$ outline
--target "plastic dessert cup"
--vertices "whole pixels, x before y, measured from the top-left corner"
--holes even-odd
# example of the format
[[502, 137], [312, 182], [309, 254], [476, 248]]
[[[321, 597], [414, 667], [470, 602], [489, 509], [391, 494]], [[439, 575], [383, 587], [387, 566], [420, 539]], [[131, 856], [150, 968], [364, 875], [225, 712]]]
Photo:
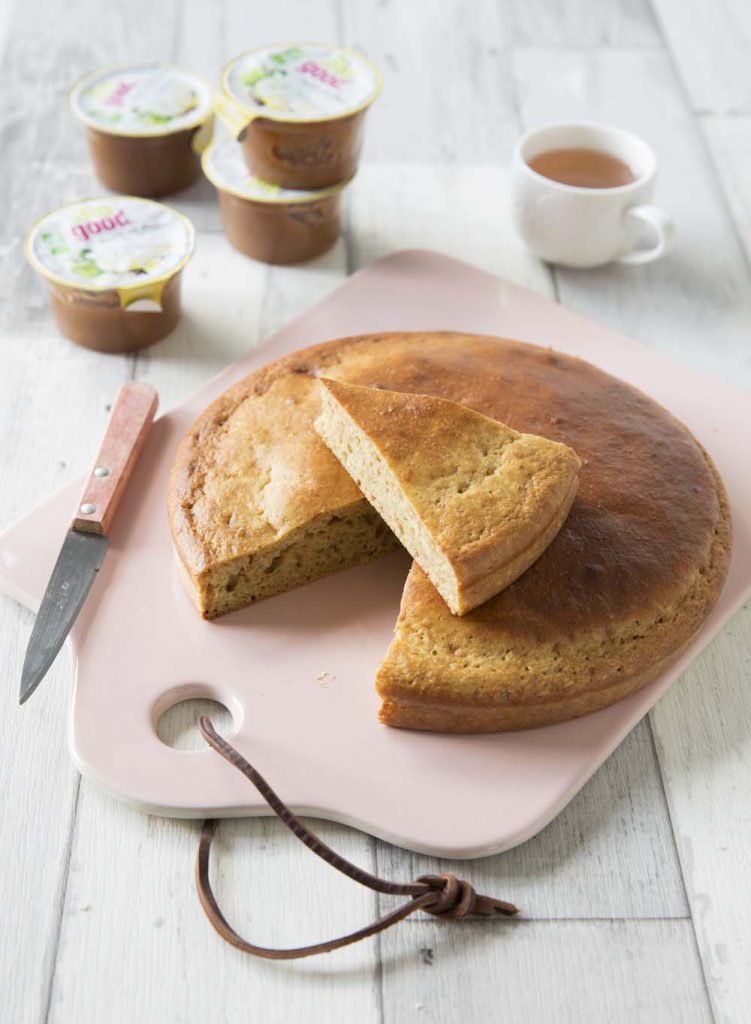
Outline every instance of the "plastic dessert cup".
[[83, 347], [106, 353], [118, 353], [139, 350], [165, 337], [179, 322], [181, 307], [181, 273], [193, 253], [195, 233], [190, 220], [170, 208], [150, 200], [127, 196], [116, 196], [81, 200], [47, 214], [34, 224], [25, 241], [26, 258], [47, 283], [55, 320], [62, 334]]
[[229, 63], [222, 73], [222, 93], [215, 98], [215, 109], [242, 147], [248, 168], [261, 179], [289, 189], [319, 189], [348, 181], [356, 171], [362, 143], [365, 113], [380, 93], [382, 81], [380, 71], [368, 58], [356, 51], [319, 43], [287, 43], [246, 52]]
[[341, 225], [341, 202], [344, 184], [320, 190], [289, 190], [262, 180], [248, 171], [239, 144], [231, 138], [212, 145], [203, 155], [204, 173], [216, 188], [225, 235], [234, 247], [251, 258], [272, 264], [289, 264], [308, 260], [328, 250], [339, 236]]
[[212, 90], [201, 79], [189, 72], [169, 64], [150, 63], [98, 70], [79, 81], [70, 94], [71, 110], [86, 126], [90, 152], [98, 179], [107, 187], [122, 193], [144, 197], [162, 196], [182, 190], [195, 181], [200, 172], [200, 155], [211, 139], [213, 127]]

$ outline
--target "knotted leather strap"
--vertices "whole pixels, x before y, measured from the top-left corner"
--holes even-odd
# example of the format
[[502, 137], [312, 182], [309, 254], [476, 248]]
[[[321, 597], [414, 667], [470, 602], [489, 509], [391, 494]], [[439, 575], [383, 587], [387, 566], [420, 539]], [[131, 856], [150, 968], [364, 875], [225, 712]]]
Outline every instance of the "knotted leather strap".
[[296, 837], [317, 855], [336, 869], [370, 889], [384, 894], [409, 896], [410, 900], [372, 923], [345, 936], [307, 946], [287, 949], [272, 949], [256, 945], [242, 938], [228, 923], [218, 905], [210, 885], [209, 874], [210, 847], [218, 825], [217, 820], [205, 820], [201, 834], [196, 864], [196, 883], [200, 900], [209, 921], [222, 938], [241, 951], [269, 959], [295, 959], [332, 951], [378, 933], [419, 910], [448, 919], [459, 919], [469, 915], [512, 916], [519, 911], [512, 904], [487, 896], [477, 895], [469, 882], [458, 880], [453, 874], [423, 875], [411, 883], [397, 883], [386, 881], [357, 867], [335, 852], [308, 829], [290, 810], [262, 777], [235, 748], [216, 732], [209, 718], [201, 717], [198, 722], [201, 733], [208, 744], [248, 778], [274, 812]]

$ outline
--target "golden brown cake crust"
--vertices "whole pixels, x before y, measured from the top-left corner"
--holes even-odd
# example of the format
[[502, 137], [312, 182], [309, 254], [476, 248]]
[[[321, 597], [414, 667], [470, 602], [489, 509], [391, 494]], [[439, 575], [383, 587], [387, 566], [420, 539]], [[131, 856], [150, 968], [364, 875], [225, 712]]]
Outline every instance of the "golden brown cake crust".
[[323, 378], [323, 411], [314, 426], [431, 581], [454, 614], [462, 615], [488, 600], [522, 574], [548, 546], [566, 518], [576, 492], [580, 461], [574, 450], [557, 441], [517, 431], [456, 402], [430, 395], [405, 394]]
[[[515, 341], [445, 332], [369, 335], [326, 343], [298, 352], [248, 376], [209, 407], [184, 440], [174, 468], [170, 490], [170, 518], [177, 552], [192, 577], [265, 536], [276, 536], [323, 511], [356, 502], [360, 493], [312, 428], [318, 409], [314, 377], [321, 376], [400, 391], [450, 398], [525, 433], [539, 434], [569, 444], [582, 458], [578, 493], [564, 527], [534, 566], [501, 594], [461, 619], [452, 616], [430, 584], [413, 568], [405, 592], [396, 636], [378, 678], [385, 722], [407, 724], [389, 716], [389, 707], [405, 702], [454, 708], [441, 727], [458, 731], [479, 729], [475, 714], [479, 708], [506, 708], [507, 716], [489, 715], [490, 729], [523, 727], [524, 716], [509, 709], [550, 704], [554, 721], [582, 713], [581, 694], [596, 691], [600, 707], [621, 697], [628, 679], [638, 686], [654, 666], [672, 659], [698, 628], [717, 599], [727, 571], [730, 548], [730, 519], [723, 488], [710, 462], [686, 428], [644, 394], [582, 361]], [[413, 714], [409, 727], [423, 727]]]

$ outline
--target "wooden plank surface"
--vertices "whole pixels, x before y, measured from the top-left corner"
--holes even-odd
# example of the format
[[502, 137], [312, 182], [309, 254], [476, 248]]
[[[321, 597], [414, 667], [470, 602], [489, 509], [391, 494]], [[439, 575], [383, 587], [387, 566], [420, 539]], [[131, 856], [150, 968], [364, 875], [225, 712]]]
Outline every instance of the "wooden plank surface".
[[[255, 1018], [275, 1024], [311, 1020], [373, 1023], [379, 1020], [376, 949], [371, 942], [329, 957], [285, 964], [252, 960], [220, 941], [207, 922], [192, 890], [192, 872], [199, 827], [196, 822], [154, 819], [128, 810], [91, 787], [83, 786], [73, 843], [63, 925], [50, 1001], [50, 1020], [57, 1024], [107, 1022], [235, 1021]], [[314, 941], [357, 928], [375, 914], [372, 894], [341, 879], [310, 855], [276, 822], [256, 819], [223, 824], [214, 852], [216, 887], [230, 920], [260, 943], [282, 946]], [[367, 869], [372, 866], [371, 840], [360, 834], [324, 824], [321, 836]]]
[[[712, 1020], [688, 921], [582, 921], [518, 922], [502, 925], [478, 921], [459, 931], [439, 922], [417, 922], [385, 935], [382, 942], [383, 970], [394, 982], [384, 993], [384, 1022], [391, 1024], [426, 1020], [486, 1022], [581, 1024], [588, 1022], [615, 1024], [703, 1024]], [[461, 970], [469, 958], [471, 974]], [[680, 984], [670, 985], [666, 979], [680, 979]]]
[[706, 3], [701, 0], [653, 0], [654, 8], [662, 29], [668, 50], [672, 52], [677, 67], [683, 79], [693, 108], [696, 112], [732, 115], [751, 113], [751, 77], [748, 73], [748, 56], [751, 49], [751, 6], [744, 0], [723, 0], [721, 4]]
[[708, 115], [700, 119], [706, 142], [712, 155], [714, 163], [725, 198], [737, 231], [738, 239], [746, 254], [747, 261], [751, 263], [751, 179], [748, 170], [751, 165], [751, 116], [728, 116]]
[[751, 634], [751, 606], [744, 607], [708, 650], [685, 674], [678, 690], [670, 691], [652, 712], [656, 743], [676, 840], [706, 978], [717, 1022], [745, 1021], [751, 1006], [751, 940], [749, 936], [749, 843], [751, 836], [751, 700], [748, 695], [751, 664], [748, 639]]
[[662, 49], [662, 38], [656, 25], [649, 0], [609, 0], [605, 3], [593, 3], [589, 0], [569, 0], [565, 3], [551, 3], [546, 0], [513, 0], [507, 7], [514, 26], [514, 42], [516, 46], [541, 46], [586, 48], [627, 47], [654, 49]]
[[414, 4], [388, 3], [374, 4], [368, 0], [353, 0], [343, 5], [343, 42], [366, 49], [383, 68], [387, 78], [382, 97], [369, 116], [366, 156], [370, 159], [431, 163], [436, 173], [447, 163], [469, 164], [503, 160], [516, 137], [516, 117], [507, 55], [511, 41], [511, 26], [502, 6], [492, 0], [473, 0], [471, 18], [475, 29], [469, 30], [467, 5], [457, 0], [443, 0], [418, 13]]
[[[156, 385], [166, 409], [330, 289], [347, 273], [397, 248], [435, 247], [563, 301], [717, 375], [751, 386], [748, 152], [748, 80], [742, 69], [749, 15], [739, 0], [724, 0], [706, 17], [700, 4], [639, 0], [554, 4], [541, 0], [479, 0], [470, 15], [459, 0], [436, 4], [328, 0], [262, 7], [235, 0], [171, 0], [154, 9], [142, 0], [102, 13], [94, 0], [69, 5], [63, 19], [50, 0], [0, 7], [8, 41], [0, 74], [0, 164], [4, 185], [0, 248], [0, 470], [0, 524], [5, 524], [86, 466], [106, 420], [106, 406], [122, 379], [135, 375]], [[147, 818], [129, 811], [74, 776], [64, 744], [70, 668], [62, 657], [41, 692], [20, 714], [15, 691], [32, 616], [0, 597], [4, 637], [1, 738], [12, 757], [0, 758], [0, 849], [6, 926], [0, 939], [0, 1020], [65, 1022], [206, 1020], [383, 1021], [745, 1021], [751, 1000], [748, 875], [751, 705], [747, 654], [751, 620], [744, 610], [549, 828], [519, 849], [479, 863], [437, 864], [339, 826], [322, 825], [323, 838], [363, 866], [403, 880], [440, 866], [521, 904], [526, 918], [513, 924], [412, 922], [356, 949], [298, 965], [256, 963], [219, 942], [201, 914], [191, 886], [196, 824]], [[68, 199], [96, 191], [81, 133], [64, 112], [69, 82], [96, 65], [149, 56], [174, 59], [211, 78], [236, 51], [290, 34], [360, 45], [384, 65], [387, 89], [370, 116], [365, 162], [348, 198], [346, 235], [328, 255], [302, 268], [269, 268], [242, 258], [224, 241], [212, 189], [203, 181], [170, 202], [192, 217], [201, 233], [195, 259], [186, 272], [186, 316], [171, 338], [135, 358], [99, 357], [59, 340], [51, 323], [44, 292], [21, 258], [20, 241], [30, 218]], [[551, 273], [524, 249], [510, 229], [507, 161], [514, 138], [529, 123], [577, 115], [615, 120], [652, 140], [663, 162], [658, 197], [678, 220], [679, 246], [671, 257], [654, 267]], [[282, 944], [324, 937], [358, 926], [391, 904], [337, 878], [271, 820], [225, 824], [217, 844], [216, 883], [231, 920], [260, 940]]]

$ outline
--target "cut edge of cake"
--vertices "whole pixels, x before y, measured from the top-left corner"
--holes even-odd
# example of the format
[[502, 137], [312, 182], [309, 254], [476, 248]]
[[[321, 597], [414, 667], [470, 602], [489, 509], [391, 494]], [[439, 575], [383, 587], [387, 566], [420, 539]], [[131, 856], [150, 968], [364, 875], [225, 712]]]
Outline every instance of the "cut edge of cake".
[[204, 619], [212, 619], [372, 560], [398, 546], [396, 539], [368, 502], [360, 500], [347, 506], [322, 514], [273, 542], [253, 551], [211, 566], [194, 575], [189, 572], [176, 552], [179, 575], [192, 601]]

